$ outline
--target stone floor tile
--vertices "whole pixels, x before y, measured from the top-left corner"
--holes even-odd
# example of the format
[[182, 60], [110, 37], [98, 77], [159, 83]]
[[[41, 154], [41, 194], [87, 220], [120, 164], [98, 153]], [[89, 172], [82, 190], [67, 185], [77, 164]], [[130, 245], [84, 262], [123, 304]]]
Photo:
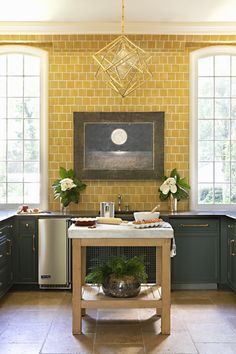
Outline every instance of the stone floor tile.
[[233, 343], [195, 343], [197, 349], [199, 354], [236, 354], [236, 345]]
[[144, 349], [145, 348], [141, 345], [137, 345], [133, 344], [134, 345], [128, 344], [97, 344], [96, 346], [95, 344], [94, 353], [92, 354], [145, 354]]
[[142, 338], [142, 334], [140, 325], [126, 324], [117, 324], [117, 325], [106, 323], [108, 324], [100, 324], [98, 323], [97, 327], [95, 343], [105, 343], [116, 344], [120, 343], [125, 344], [142, 344], [143, 342]]
[[40, 352], [41, 347], [41, 343], [33, 343], [29, 344], [23, 343], [1, 343], [0, 346], [0, 354], [39, 354]]
[[143, 333], [144, 342], [144, 346], [147, 354], [152, 354], [161, 353], [165, 354], [169, 353], [170, 354], [196, 354], [198, 353], [194, 344], [188, 332], [183, 330], [184, 331], [174, 332], [169, 336], [158, 334], [158, 335], [148, 332]]
[[236, 337], [235, 333], [226, 322], [217, 323], [217, 324], [213, 323], [203, 324], [202, 323], [194, 324], [188, 324], [187, 326], [191, 336], [194, 342], [226, 342], [224, 343], [231, 342], [235, 342], [235, 347], [236, 345]]
[[92, 354], [94, 347], [94, 334], [86, 334], [73, 336], [70, 329], [70, 333], [66, 335], [55, 335], [54, 337], [48, 336], [46, 340], [40, 353], [45, 354], [67, 354], [65, 353], [72, 354]]
[[2, 343], [43, 343], [44, 339], [45, 339], [51, 325], [39, 324], [34, 323], [34, 324], [19, 323], [17, 324], [13, 325], [8, 325], [6, 329], [1, 333], [0, 338], [0, 347]]
[[42, 324], [46, 324], [50, 325], [53, 320], [56, 316], [56, 312], [54, 311], [43, 311], [23, 310], [21, 311], [17, 311], [14, 316], [10, 317], [8, 321], [10, 325], [21, 324], [25, 324], [23, 323], [30, 324], [38, 324], [36, 325]]

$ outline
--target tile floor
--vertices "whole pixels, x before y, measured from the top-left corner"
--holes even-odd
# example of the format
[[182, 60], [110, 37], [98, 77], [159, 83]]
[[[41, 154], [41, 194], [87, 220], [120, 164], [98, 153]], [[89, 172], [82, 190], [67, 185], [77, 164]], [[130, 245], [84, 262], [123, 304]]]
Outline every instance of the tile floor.
[[71, 293], [64, 291], [30, 291], [28, 292], [9, 292], [0, 302], [0, 354], [35, 354], [41, 353], [60, 354], [64, 353], [77, 354], [87, 353], [96, 354], [152, 354], [156, 353], [169, 354], [175, 353], [182, 354], [236, 354], [236, 294], [228, 291], [178, 291], [172, 292], [172, 332], [170, 336], [160, 335], [160, 318], [155, 317], [154, 310], [147, 309], [143, 310], [89, 310], [83, 321], [83, 335], [74, 337], [71, 333]]

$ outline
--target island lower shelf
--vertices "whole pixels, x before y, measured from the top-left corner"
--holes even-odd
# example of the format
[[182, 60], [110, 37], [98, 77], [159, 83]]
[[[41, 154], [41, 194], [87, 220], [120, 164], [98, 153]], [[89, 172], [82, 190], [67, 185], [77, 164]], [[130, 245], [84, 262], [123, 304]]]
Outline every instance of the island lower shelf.
[[141, 285], [141, 289], [140, 293], [136, 296], [131, 298], [119, 298], [111, 297], [104, 295], [103, 291], [101, 286], [96, 286], [87, 284], [82, 287], [82, 294], [81, 307], [84, 308], [130, 308], [162, 308], [161, 287], [155, 284], [149, 284]]

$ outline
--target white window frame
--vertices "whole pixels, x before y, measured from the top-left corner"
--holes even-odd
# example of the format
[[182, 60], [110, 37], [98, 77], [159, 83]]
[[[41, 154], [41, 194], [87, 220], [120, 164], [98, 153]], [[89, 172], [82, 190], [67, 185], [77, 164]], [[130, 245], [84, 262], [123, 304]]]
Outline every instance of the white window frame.
[[[4, 45], [0, 47], [0, 54], [22, 54], [36, 56], [40, 58], [40, 204], [30, 204], [30, 207], [38, 207], [41, 209], [46, 210], [48, 207], [48, 52], [39, 48], [29, 46], [21, 45]], [[0, 209], [16, 209], [20, 204], [0, 204]]]
[[214, 211], [231, 210], [236, 210], [236, 205], [230, 204], [198, 204], [198, 117], [198, 59], [213, 55], [221, 54], [228, 55], [236, 55], [236, 48], [232, 46], [212, 46], [210, 47], [204, 48], [194, 51], [190, 53], [190, 133], [189, 137], [190, 161], [190, 183], [191, 187], [190, 200], [190, 210], [203, 211], [210, 210]]

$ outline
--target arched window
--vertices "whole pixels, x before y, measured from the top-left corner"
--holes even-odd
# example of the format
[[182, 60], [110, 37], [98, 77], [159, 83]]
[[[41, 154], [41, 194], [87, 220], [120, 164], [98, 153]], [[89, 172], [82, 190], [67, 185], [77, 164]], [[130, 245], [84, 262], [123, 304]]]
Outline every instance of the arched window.
[[0, 46], [0, 208], [7, 208], [19, 206], [21, 204], [27, 204], [34, 207], [47, 208], [47, 95], [48, 60], [46, 51], [28, 46], [15, 46], [8, 45], [4, 46]]
[[231, 46], [214, 46], [195, 51], [190, 54], [190, 113], [191, 117], [190, 122], [190, 178], [192, 190], [191, 193], [191, 210], [228, 210], [236, 209], [236, 48]]

